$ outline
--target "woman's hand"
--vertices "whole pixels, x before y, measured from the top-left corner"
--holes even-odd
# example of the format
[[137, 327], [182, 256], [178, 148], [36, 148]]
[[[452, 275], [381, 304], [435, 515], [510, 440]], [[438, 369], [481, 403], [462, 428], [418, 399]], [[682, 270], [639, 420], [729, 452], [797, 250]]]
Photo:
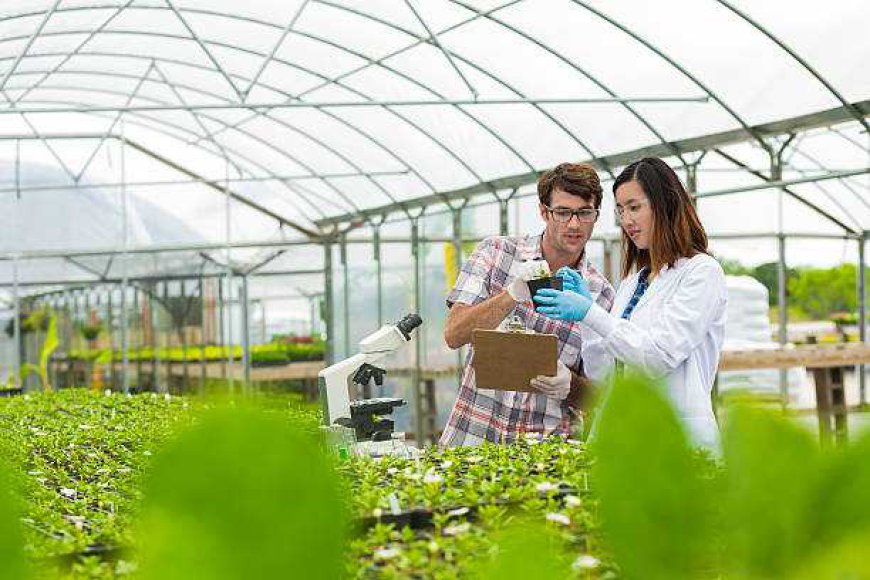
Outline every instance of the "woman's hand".
[[590, 300], [592, 300], [591, 294], [588, 288], [588, 285], [584, 278], [575, 270], [566, 266], [559, 269], [555, 274], [563, 279], [563, 290], [572, 291], [584, 295]]
[[561, 291], [545, 288], [538, 291], [533, 298], [537, 304], [536, 311], [550, 318], [574, 322], [583, 320], [592, 304], [591, 297], [572, 291]]

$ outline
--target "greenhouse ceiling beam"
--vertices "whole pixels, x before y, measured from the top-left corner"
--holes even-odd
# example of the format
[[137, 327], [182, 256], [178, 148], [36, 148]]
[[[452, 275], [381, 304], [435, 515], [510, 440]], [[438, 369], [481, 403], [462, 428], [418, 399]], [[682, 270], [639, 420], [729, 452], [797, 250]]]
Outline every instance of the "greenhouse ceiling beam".
[[[121, 250], [114, 248], [97, 249], [61, 252], [52, 250], [32, 250], [13, 253], [8, 252], [0, 254], [0, 262], [16, 259], [22, 260], [63, 259], [70, 258], [89, 258], [122, 254]], [[210, 243], [167, 246], [147, 246], [130, 248], [125, 252], [131, 255], [225, 250], [228, 246], [223, 243]], [[320, 244], [307, 240], [261, 240], [255, 241], [229, 243], [229, 249], [259, 249], [304, 246], [315, 246]], [[771, 232], [750, 232], [752, 233], [708, 234], [709, 239], [777, 239], [779, 234]], [[786, 234], [786, 238], [805, 239], [858, 239], [861, 235], [795, 232]], [[379, 237], [380, 244], [410, 244], [411, 238], [407, 236]], [[346, 237], [346, 244], [370, 245], [375, 241], [371, 236]], [[449, 236], [429, 236], [418, 239], [423, 243], [453, 243], [453, 238]], [[607, 235], [598, 234], [592, 237], [592, 241], [600, 241], [617, 239], [619, 234]], [[465, 237], [462, 242], [480, 242], [483, 237]], [[218, 276], [226, 276], [222, 271]]]
[[833, 85], [804, 59], [769, 30], [758, 22], [726, 0], [716, 0], [723, 6], [745, 21], [758, 31], [762, 33], [783, 50], [801, 66], [821, 83], [852, 115], [863, 127], [865, 131], [870, 131], [870, 127], [861, 111], [855, 109]]
[[[55, 0], [51, 8], [44, 13], [43, 19], [31, 35], [21, 51], [19, 51], [12, 65], [7, 71], [0, 83], [0, 91], [5, 95], [5, 86], [17, 69], [22, 60], [30, 49], [35, 41], [37, 39], [47, 23], [56, 10], [62, 0]], [[11, 100], [6, 96], [7, 100]]]
[[[48, 280], [42, 281], [18, 282], [18, 287], [63, 286], [77, 285], [88, 286], [107, 284], [122, 284], [125, 278], [96, 278], [91, 280], [87, 279]], [[130, 283], [156, 281], [175, 281], [222, 278], [226, 278], [226, 272], [207, 273], [136, 276], [130, 276], [126, 278]], [[251, 274], [254, 278], [311, 275], [319, 275], [323, 273], [323, 269], [308, 269], [304, 270], [273, 271]], [[13, 282], [0, 282], [0, 288], [8, 288], [13, 286]]]
[[167, 104], [155, 105], [59, 107], [55, 108], [37, 107], [0, 107], [0, 114], [67, 114], [107, 112], [126, 113], [165, 111], [232, 110], [268, 111], [274, 109], [369, 108], [373, 107], [428, 106], [475, 106], [527, 104], [536, 105], [629, 103], [663, 104], [682, 103], [709, 103], [709, 97], [705, 96], [649, 97], [597, 97], [581, 98], [573, 97], [551, 98], [509, 98], [386, 100], [356, 101], [295, 101], [287, 102], [233, 103]]
[[320, 241], [307, 239], [283, 240], [276, 240], [258, 240], [230, 242], [218, 242], [177, 244], [132, 246], [123, 251], [114, 246], [101, 248], [62, 251], [56, 250], [26, 250], [15, 252], [0, 252], [0, 261], [7, 261], [15, 259], [62, 259], [68, 257], [85, 257], [108, 256], [124, 253], [132, 255], [143, 255], [165, 253], [211, 251], [230, 249], [242, 249], [275, 248], [318, 245]]
[[[844, 222], [818, 206], [801, 195], [789, 189], [787, 185], [779, 186], [780, 190], [799, 202], [813, 210], [819, 215], [834, 223], [844, 230], [857, 235], [858, 231], [846, 224]], [[725, 159], [738, 166], [746, 169], [748, 173], [764, 181], [767, 189], [771, 187], [771, 183], [782, 181], [768, 176], [761, 172], [753, 170], [738, 159], [717, 148], [713, 150]], [[819, 176], [815, 176], [811, 181], [818, 181]]]
[[280, 48], [302, 14], [310, 0], [303, 0], [290, 20], [283, 30], [278, 40], [269, 53], [263, 60], [257, 71], [249, 83], [247, 87], [242, 93], [245, 101], [263, 73], [277, 53]]
[[807, 183], [812, 183], [834, 179], [840, 179], [854, 176], [863, 175], [870, 173], [870, 167], [865, 167], [856, 169], [837, 171], [832, 171], [826, 174], [809, 176], [785, 180], [769, 181], [762, 183], [699, 193], [694, 196], [700, 198], [714, 197], [719, 196], [765, 189], [778, 188]]
[[26, 98], [30, 93], [41, 85], [46, 79], [66, 65], [69, 60], [80, 54], [82, 49], [98, 34], [104, 30], [109, 24], [134, 2], [134, 0], [128, 0], [122, 5], [117, 7], [114, 12], [97, 27], [89, 32], [85, 38], [73, 49], [65, 54], [60, 61], [47, 71], [34, 83], [14, 99], [13, 103], [17, 103]]
[[215, 190], [228, 195], [233, 199], [277, 221], [281, 224], [291, 228], [313, 239], [319, 239], [321, 235], [273, 211], [234, 191], [225, 185], [221, 186], [213, 184], [197, 173], [147, 148], [140, 144], [125, 137], [122, 141], [135, 150], [195, 180], [200, 181], [205, 185]]
[[[756, 135], [774, 137], [853, 121], [852, 113], [843, 106], [827, 110], [754, 126], [748, 130], [742, 128], [696, 137], [673, 141], [668, 144], [657, 144], [598, 158], [611, 166], [621, 167], [644, 157], [670, 157], [674, 146], [683, 153], [702, 152], [728, 145], [755, 140]], [[403, 202], [403, 207], [410, 210], [451, 201], [460, 201], [484, 194], [488, 195], [493, 191], [516, 189], [536, 182], [541, 172], [529, 172], [488, 181], [460, 189], [428, 195]], [[356, 213], [348, 213], [315, 221], [321, 227], [367, 219], [392, 213], [400, 208], [393, 205], [383, 205]], [[853, 103], [853, 107], [866, 116], [870, 115], [870, 100]]]
[[191, 39], [197, 44], [214, 67], [217, 72], [222, 76], [235, 94], [239, 102], [244, 101], [244, 96], [225, 70], [217, 60], [202, 40], [196, 33], [175, 5], [172, 0], [164, 0], [166, 4], [172, 11], [190, 35]]
[[[354, 172], [315, 174], [296, 174], [283, 176], [277, 175], [256, 177], [210, 180], [204, 178], [198, 179], [144, 181], [110, 182], [83, 182], [78, 186], [91, 189], [112, 188], [118, 188], [124, 185], [128, 187], [150, 187], [201, 184], [219, 187], [225, 183], [251, 183], [277, 181], [301, 181], [315, 179], [335, 179], [353, 177], [381, 177], [407, 175], [407, 171], [376, 171], [364, 173]], [[61, 191], [76, 188], [75, 184], [61, 184], [57, 185], [13, 187], [0, 188], [0, 194], [6, 193], [50, 191]], [[91, 138], [99, 138], [98, 135]]]

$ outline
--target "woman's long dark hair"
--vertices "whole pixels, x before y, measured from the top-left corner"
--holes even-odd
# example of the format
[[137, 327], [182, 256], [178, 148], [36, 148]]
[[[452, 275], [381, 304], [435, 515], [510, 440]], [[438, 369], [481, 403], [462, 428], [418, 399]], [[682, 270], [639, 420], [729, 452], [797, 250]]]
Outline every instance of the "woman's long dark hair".
[[708, 240], [691, 199], [673, 169], [659, 158], [647, 157], [633, 163], [624, 168], [613, 184], [614, 195], [620, 186], [631, 181], [636, 181], [647, 195], [653, 215], [653, 222], [648, 251], [639, 249], [623, 230], [622, 235], [622, 245], [623, 263], [622, 272], [623, 278], [643, 267], [649, 268], [651, 272], [658, 273], [665, 264], [672, 267], [679, 258], [694, 256], [699, 253], [708, 253]]

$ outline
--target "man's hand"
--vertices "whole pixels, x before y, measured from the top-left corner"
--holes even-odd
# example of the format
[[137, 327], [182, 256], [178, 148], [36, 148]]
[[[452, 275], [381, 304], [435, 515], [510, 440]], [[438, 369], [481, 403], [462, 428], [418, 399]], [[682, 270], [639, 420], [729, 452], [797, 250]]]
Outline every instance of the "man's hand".
[[507, 285], [506, 289], [510, 296], [517, 302], [530, 302], [532, 299], [527, 283], [528, 280], [532, 279], [537, 268], [534, 261], [528, 261], [520, 264], [518, 270], [516, 278]]
[[540, 375], [530, 381], [530, 384], [533, 388], [551, 398], [559, 400], [563, 400], [569, 395], [571, 384], [571, 372], [565, 364], [557, 360], [557, 372], [555, 376]]

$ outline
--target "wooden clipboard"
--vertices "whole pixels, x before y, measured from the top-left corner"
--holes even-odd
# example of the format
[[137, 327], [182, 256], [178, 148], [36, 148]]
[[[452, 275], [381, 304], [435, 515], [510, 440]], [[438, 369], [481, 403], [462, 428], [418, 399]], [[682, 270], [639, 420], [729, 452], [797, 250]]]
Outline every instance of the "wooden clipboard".
[[476, 329], [472, 333], [472, 344], [474, 353], [472, 365], [475, 371], [475, 383], [478, 388], [529, 392], [534, 390], [530, 385], [530, 380], [539, 375], [555, 376], [557, 372], [558, 340], [556, 335]]

